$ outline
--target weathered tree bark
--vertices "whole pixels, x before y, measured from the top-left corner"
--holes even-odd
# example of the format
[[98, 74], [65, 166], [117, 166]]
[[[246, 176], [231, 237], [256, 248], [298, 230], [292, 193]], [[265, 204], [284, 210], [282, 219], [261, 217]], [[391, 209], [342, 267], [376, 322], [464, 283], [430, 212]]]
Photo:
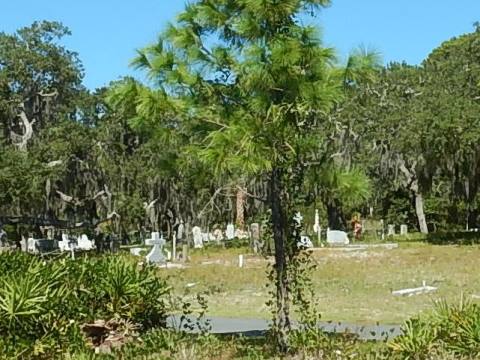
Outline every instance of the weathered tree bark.
[[424, 210], [424, 202], [422, 194], [416, 191], [415, 196], [415, 207], [419, 225], [420, 231], [420, 232], [424, 234], [428, 234], [429, 233], [428, 229], [425, 215]]
[[239, 229], [244, 230], [245, 228], [245, 205], [246, 195], [247, 189], [242, 186], [237, 186], [236, 199], [236, 224]]
[[[405, 178], [405, 184], [409, 186], [410, 190], [413, 192], [415, 199], [415, 208], [420, 230], [421, 233], [428, 234], [428, 228], [424, 211], [424, 204], [423, 195], [420, 190], [418, 179], [413, 170], [408, 169], [403, 160], [400, 163], [400, 171], [404, 174]], [[415, 161], [410, 169], [415, 169], [416, 163]]]
[[274, 318], [277, 344], [279, 350], [284, 351], [288, 350], [288, 333], [291, 329], [289, 310], [290, 303], [287, 268], [287, 258], [286, 253], [288, 225], [287, 221], [285, 191], [283, 187], [281, 170], [275, 168], [270, 175], [270, 192], [269, 197], [272, 214], [273, 234], [275, 249], [275, 263], [276, 301], [276, 317]]

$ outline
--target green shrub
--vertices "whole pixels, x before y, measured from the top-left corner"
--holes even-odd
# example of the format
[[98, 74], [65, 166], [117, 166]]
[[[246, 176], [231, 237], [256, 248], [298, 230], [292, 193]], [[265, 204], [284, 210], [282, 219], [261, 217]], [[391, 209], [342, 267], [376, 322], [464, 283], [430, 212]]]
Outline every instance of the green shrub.
[[129, 257], [121, 256], [84, 257], [76, 260], [58, 259], [45, 260], [28, 254], [16, 252], [0, 254], [0, 271], [5, 275], [0, 282], [0, 354], [6, 354], [10, 357], [52, 357], [56, 354], [85, 349], [85, 342], [79, 326], [100, 319], [109, 320], [114, 318], [128, 320], [145, 328], [165, 326], [168, 307], [167, 296], [170, 290], [165, 281], [157, 276], [155, 269], [149, 266], [141, 266]]
[[480, 307], [476, 304], [466, 301], [462, 299], [458, 305], [450, 305], [443, 301], [436, 302], [433, 313], [423, 315], [408, 321], [404, 326], [402, 335], [394, 339], [389, 345], [394, 354], [401, 354], [403, 359], [421, 359], [432, 358], [433, 354], [441, 353], [445, 356], [451, 356], [455, 358], [465, 357], [466, 358], [476, 358], [480, 356]]

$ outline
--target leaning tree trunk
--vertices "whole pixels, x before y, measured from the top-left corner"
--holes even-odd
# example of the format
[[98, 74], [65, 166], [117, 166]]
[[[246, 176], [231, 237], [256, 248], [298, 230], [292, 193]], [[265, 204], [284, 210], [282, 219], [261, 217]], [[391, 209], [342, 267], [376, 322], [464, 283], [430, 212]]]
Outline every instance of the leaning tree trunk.
[[274, 322], [275, 328], [277, 345], [280, 351], [286, 351], [288, 348], [288, 333], [291, 329], [291, 325], [289, 313], [289, 304], [290, 306], [287, 266], [287, 259], [286, 252], [288, 225], [286, 211], [285, 192], [282, 180], [282, 175], [280, 169], [274, 169], [271, 174], [270, 181], [270, 190], [269, 197], [272, 214], [273, 236], [275, 247], [275, 264], [274, 268], [275, 272], [276, 298], [276, 309]]
[[404, 174], [405, 178], [405, 183], [408, 184], [415, 197], [415, 208], [420, 230], [421, 233], [428, 234], [428, 229], [425, 216], [424, 209], [424, 201], [423, 196], [421, 192], [417, 175], [416, 177], [415, 169], [418, 161], [414, 161], [408, 169], [405, 162], [406, 161], [401, 160], [399, 170]]
[[428, 229], [425, 215], [424, 210], [424, 200], [422, 194], [416, 191], [415, 196], [415, 207], [419, 225], [420, 231], [420, 232], [424, 234], [428, 234]]

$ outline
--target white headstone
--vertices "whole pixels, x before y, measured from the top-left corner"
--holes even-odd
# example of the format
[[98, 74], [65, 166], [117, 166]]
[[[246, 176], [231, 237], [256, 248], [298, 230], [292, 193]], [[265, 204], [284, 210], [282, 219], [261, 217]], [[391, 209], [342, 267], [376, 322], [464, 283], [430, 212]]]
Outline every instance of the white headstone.
[[27, 243], [27, 252], [36, 253], [38, 252], [36, 245], [37, 241], [33, 238], [28, 238]]
[[185, 226], [183, 222], [183, 220], [179, 225], [177, 230], [177, 234], [176, 235], [178, 240], [182, 240], [184, 236], [185, 230]]
[[130, 254], [134, 255], [135, 256], [140, 256], [140, 254], [143, 249], [138, 247], [134, 248], [131, 248], [130, 250]]
[[205, 232], [202, 232], [202, 242], [205, 243], [206, 243], [210, 241], [210, 234]]
[[225, 233], [228, 240], [231, 240], [235, 238], [235, 228], [233, 224], [228, 224]]
[[163, 253], [163, 246], [165, 245], [165, 241], [163, 237], [157, 238], [157, 233], [152, 233], [152, 238], [147, 240], [146, 244], [150, 245], [154, 245], [151, 251], [147, 254], [146, 259], [147, 263], [161, 264], [166, 262], [165, 257]]
[[203, 240], [201, 228], [197, 226], [196, 226], [192, 228], [193, 238], [194, 244], [194, 248], [203, 248]]
[[28, 240], [23, 236], [25, 235], [22, 235], [21, 244], [21, 249], [23, 252], [27, 252], [28, 248]]
[[59, 248], [61, 252], [70, 251], [70, 240], [68, 235], [64, 233], [62, 233], [62, 240], [57, 244], [59, 244]]
[[391, 236], [395, 235], [395, 225], [391, 224], [390, 224], [388, 226], [388, 231], [387, 236]]
[[408, 233], [408, 226], [406, 224], [402, 224], [401, 226], [400, 224], [400, 235], [407, 235]]
[[327, 243], [331, 245], [345, 245], [349, 244], [349, 241], [347, 233], [343, 231], [332, 230], [328, 230], [327, 233]]
[[83, 234], [78, 239], [77, 246], [79, 249], [89, 251], [93, 249], [94, 247], [94, 246], [93, 242], [88, 239], [87, 235]]
[[160, 238], [160, 233], [158, 232], [152, 232], [150, 238], [145, 240], [145, 245], [152, 246], [153, 246], [156, 241], [157, 243]]

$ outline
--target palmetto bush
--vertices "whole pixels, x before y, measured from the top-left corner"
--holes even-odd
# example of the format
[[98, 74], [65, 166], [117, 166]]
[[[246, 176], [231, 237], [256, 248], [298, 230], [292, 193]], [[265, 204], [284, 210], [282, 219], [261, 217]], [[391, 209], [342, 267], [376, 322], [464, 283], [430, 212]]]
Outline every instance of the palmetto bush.
[[80, 325], [97, 320], [124, 319], [138, 324], [145, 328], [164, 326], [167, 310], [166, 300], [169, 290], [166, 282], [157, 276], [154, 267], [140, 266], [129, 258], [122, 256], [85, 257], [74, 261], [67, 259], [45, 260], [24, 253], [1, 253], [0, 258], [0, 271], [3, 275], [0, 282], [0, 356], [28, 356], [49, 357], [67, 350], [74, 351], [83, 347], [85, 343], [80, 330]]
[[393, 340], [390, 346], [394, 353], [401, 354], [403, 358], [410, 359], [430, 359], [434, 354], [439, 353], [457, 358], [463, 357], [468, 358], [478, 358], [480, 355], [480, 305], [465, 300], [462, 298], [459, 304], [449, 304], [444, 301], [439, 301], [435, 303], [434, 311], [429, 314], [424, 315], [411, 320], [406, 323], [403, 330], [403, 335]]

